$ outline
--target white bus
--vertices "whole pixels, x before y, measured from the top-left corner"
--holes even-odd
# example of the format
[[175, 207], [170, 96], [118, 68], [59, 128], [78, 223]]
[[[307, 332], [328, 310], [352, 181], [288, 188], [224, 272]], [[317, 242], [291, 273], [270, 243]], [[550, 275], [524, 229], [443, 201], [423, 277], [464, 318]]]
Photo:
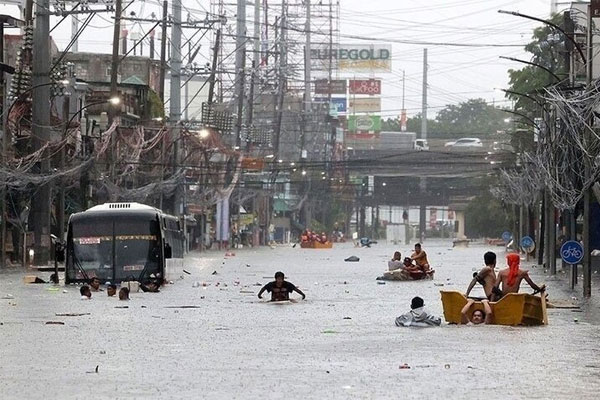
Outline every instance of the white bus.
[[65, 283], [87, 282], [96, 276], [102, 282], [119, 283], [123, 281], [138, 281], [142, 283], [150, 281], [163, 283], [176, 278], [183, 273], [184, 237], [180, 221], [176, 217], [163, 213], [160, 209], [137, 203], [106, 203], [72, 215], [69, 220], [67, 237], [65, 279]]

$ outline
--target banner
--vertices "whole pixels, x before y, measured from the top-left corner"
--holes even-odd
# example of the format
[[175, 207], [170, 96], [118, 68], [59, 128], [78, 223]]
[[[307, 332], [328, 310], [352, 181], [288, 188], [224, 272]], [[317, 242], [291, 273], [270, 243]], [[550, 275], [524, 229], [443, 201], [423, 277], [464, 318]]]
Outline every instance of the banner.
[[332, 80], [329, 86], [327, 80], [315, 80], [315, 87], [314, 94], [329, 94], [331, 90], [331, 94], [341, 94], [346, 95], [346, 80]]
[[[335, 109], [336, 112], [341, 113], [345, 113], [347, 110], [347, 102], [346, 98], [331, 97], [331, 109]], [[317, 97], [318, 98], [314, 98], [314, 102], [319, 103], [328, 103], [328, 99], [327, 98]]]
[[433, 229], [436, 227], [437, 221], [437, 209], [432, 207], [430, 210], [430, 228]]
[[354, 113], [379, 113], [381, 110], [381, 98], [369, 97], [367, 98], [351, 98], [349, 101], [349, 112], [353, 114]]
[[372, 95], [381, 95], [381, 80], [371, 79], [366, 79], [362, 80], [349, 80], [349, 94]]
[[348, 118], [348, 131], [351, 133], [377, 133], [381, 131], [381, 117], [373, 115], [350, 115]]
[[311, 64], [311, 69], [315, 70], [326, 71], [330, 68], [334, 70], [349, 72], [391, 72], [391, 65], [392, 53], [390, 44], [341, 44], [332, 49], [326, 46], [316, 47], [312, 49], [310, 54]]

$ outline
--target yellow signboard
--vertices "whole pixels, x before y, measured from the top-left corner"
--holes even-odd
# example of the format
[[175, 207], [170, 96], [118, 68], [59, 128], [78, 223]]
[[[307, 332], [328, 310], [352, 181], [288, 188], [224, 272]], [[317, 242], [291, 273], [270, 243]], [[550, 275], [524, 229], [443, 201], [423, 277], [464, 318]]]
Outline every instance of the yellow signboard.
[[349, 102], [349, 114], [360, 113], [379, 113], [381, 110], [381, 98], [375, 97], [358, 98], [354, 98], [350, 97]]

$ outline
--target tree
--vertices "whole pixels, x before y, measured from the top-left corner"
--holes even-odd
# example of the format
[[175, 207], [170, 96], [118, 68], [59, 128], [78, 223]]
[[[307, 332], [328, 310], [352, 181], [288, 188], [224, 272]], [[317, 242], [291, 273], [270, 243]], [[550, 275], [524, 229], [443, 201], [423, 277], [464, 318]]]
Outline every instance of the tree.
[[[483, 99], [471, 99], [456, 105], [450, 104], [438, 112], [435, 119], [428, 119], [428, 133], [431, 137], [448, 138], [455, 138], [461, 136], [487, 136], [495, 134], [498, 131], [504, 129], [506, 115], [502, 110], [489, 104]], [[421, 128], [422, 116], [419, 112], [414, 117], [407, 119], [407, 130], [410, 132], [419, 132]], [[400, 122], [398, 118], [390, 118], [383, 121], [382, 129], [385, 131], [400, 131]]]
[[[533, 145], [533, 126], [531, 120], [543, 117], [543, 110], [538, 103], [525, 95], [535, 98], [545, 87], [557, 83], [556, 78], [542, 68], [528, 65], [520, 69], [509, 69], [509, 90], [515, 93], [507, 93], [507, 98], [514, 100], [515, 121], [511, 143], [517, 152], [531, 150]], [[549, 25], [544, 25], [533, 30], [532, 41], [525, 46], [525, 50], [532, 54], [531, 62], [548, 69], [561, 78], [567, 75], [568, 69], [567, 58], [563, 57], [567, 52], [564, 35]], [[558, 26], [564, 25], [563, 14], [557, 14], [550, 21]], [[525, 117], [519, 117], [520, 113]]]
[[481, 194], [473, 199], [469, 204], [465, 212], [465, 234], [469, 237], [499, 237], [503, 231], [511, 231], [512, 223], [512, 217], [500, 201], [492, 196], [489, 190], [484, 190]]

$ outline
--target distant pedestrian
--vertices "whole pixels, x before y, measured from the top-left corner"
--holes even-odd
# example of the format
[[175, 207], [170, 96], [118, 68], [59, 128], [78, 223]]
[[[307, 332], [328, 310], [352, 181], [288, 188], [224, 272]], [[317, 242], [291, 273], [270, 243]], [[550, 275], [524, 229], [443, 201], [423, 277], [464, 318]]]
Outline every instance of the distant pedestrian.
[[396, 318], [395, 323], [398, 327], [420, 327], [441, 326], [441, 318], [431, 315], [424, 311], [424, 300], [420, 297], [414, 297], [411, 302], [411, 311]]
[[275, 280], [267, 284], [259, 291], [258, 295], [259, 299], [262, 299], [262, 295], [264, 291], [271, 292], [271, 301], [285, 301], [289, 300], [289, 295], [294, 291], [301, 295], [303, 300], [306, 298], [305, 294], [293, 284], [289, 282], [285, 281], [285, 277], [283, 272], [279, 271], [275, 273]]
[[81, 300], [90, 300], [92, 296], [92, 294], [89, 286], [85, 285], [83, 285], [80, 289]]
[[119, 294], [119, 300], [129, 300], [129, 289], [126, 287], [124, 287], [120, 289]]

